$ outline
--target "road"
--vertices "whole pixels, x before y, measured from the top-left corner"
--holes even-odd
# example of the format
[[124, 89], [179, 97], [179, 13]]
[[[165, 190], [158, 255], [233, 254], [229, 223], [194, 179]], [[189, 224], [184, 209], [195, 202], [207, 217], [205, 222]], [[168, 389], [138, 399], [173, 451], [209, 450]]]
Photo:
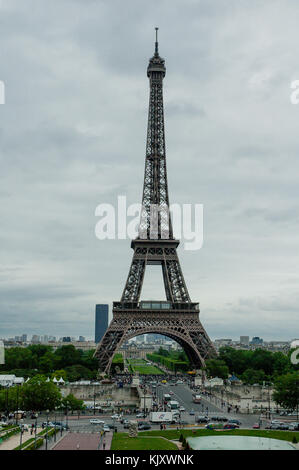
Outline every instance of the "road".
[[[156, 401], [163, 405], [163, 395], [171, 392], [173, 400], [178, 401], [180, 406], [184, 407], [185, 411], [181, 413], [181, 420], [187, 425], [195, 425], [195, 420], [198, 415], [207, 415], [213, 422], [213, 416], [217, 416], [222, 415], [229, 419], [237, 419], [241, 421], [241, 428], [251, 428], [259, 419], [259, 415], [238, 414], [233, 411], [228, 413], [227, 408], [221, 405], [221, 401], [212, 397], [210, 398], [203, 396], [200, 404], [193, 403], [192, 396], [193, 392], [186, 383], [179, 385], [172, 385], [159, 383], [156, 388], [152, 388], [149, 384], [148, 386], [151, 391], [156, 394]], [[104, 414], [93, 416], [93, 414], [81, 415], [79, 420], [76, 414], [67, 416], [63, 415], [57, 413], [55, 418], [54, 414], [49, 414], [49, 421], [61, 421], [68, 424], [71, 431], [86, 432], [99, 432], [102, 428], [102, 424], [91, 424], [90, 419], [94, 417], [99, 418], [109, 425], [114, 423], [110, 415]], [[45, 415], [38, 417], [38, 425], [46, 421]], [[126, 431], [120, 422], [115, 422], [119, 431]], [[129, 420], [136, 419], [136, 414], [124, 415]], [[23, 421], [31, 424], [36, 422], [30, 418]], [[152, 429], [158, 429], [159, 425], [152, 424]], [[149, 415], [146, 419], [138, 418], [142, 421], [149, 421]], [[192, 409], [196, 415], [189, 414]], [[267, 424], [264, 421], [263, 427]], [[283, 420], [279, 416], [276, 418]]]
[[[199, 415], [205, 415], [211, 418], [213, 415], [220, 416], [224, 416], [230, 419], [236, 419], [240, 420], [242, 424], [241, 427], [248, 428], [252, 428], [253, 424], [257, 422], [259, 417], [256, 415], [246, 415], [233, 412], [228, 413], [226, 407], [221, 407], [221, 403], [216, 399], [216, 404], [214, 396], [212, 399], [212, 403], [208, 398], [202, 397], [201, 403], [194, 403], [192, 399], [193, 392], [187, 385], [183, 384], [184, 385], [177, 385], [173, 386], [167, 385], [158, 385], [156, 394], [160, 402], [164, 394], [173, 393], [172, 398], [179, 402], [180, 406], [184, 407], [186, 411], [181, 413], [181, 419], [186, 422], [195, 423], [195, 417]], [[188, 414], [192, 410], [195, 412], [195, 416], [191, 416]]]

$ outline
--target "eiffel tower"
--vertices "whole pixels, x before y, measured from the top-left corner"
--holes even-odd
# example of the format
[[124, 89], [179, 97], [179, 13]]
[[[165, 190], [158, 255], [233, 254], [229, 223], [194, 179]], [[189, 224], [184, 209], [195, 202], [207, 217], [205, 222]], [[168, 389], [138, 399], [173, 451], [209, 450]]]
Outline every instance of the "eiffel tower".
[[[169, 210], [169, 204], [166, 163], [163, 98], [163, 81], [166, 71], [164, 59], [160, 57], [158, 50], [158, 37], [156, 28], [155, 54], [149, 61], [147, 72], [150, 84], [150, 91], [144, 180], [142, 206], [138, 235], [130, 244], [134, 252], [127, 280], [120, 302], [113, 302], [113, 318], [105, 334], [96, 349], [95, 356], [99, 362], [99, 372], [109, 373], [114, 353], [119, 349], [124, 342], [136, 336], [151, 333], [162, 334], [178, 342], [186, 353], [193, 367], [199, 369], [204, 366], [206, 358], [215, 356], [216, 352], [199, 319], [199, 305], [191, 301], [182, 272], [177, 253], [179, 241], [174, 238], [171, 217]], [[162, 265], [164, 285], [167, 301], [140, 301], [140, 297], [146, 265]]]

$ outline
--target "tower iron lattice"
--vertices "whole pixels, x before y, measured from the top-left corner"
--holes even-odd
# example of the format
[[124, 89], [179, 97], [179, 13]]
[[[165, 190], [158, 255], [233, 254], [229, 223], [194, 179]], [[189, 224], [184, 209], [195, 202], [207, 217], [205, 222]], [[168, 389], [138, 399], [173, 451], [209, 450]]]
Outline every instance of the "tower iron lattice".
[[[119, 349], [124, 342], [136, 336], [149, 333], [162, 334], [178, 342], [186, 353], [193, 367], [199, 369], [204, 366], [206, 358], [215, 356], [216, 352], [209, 337], [199, 319], [199, 304], [191, 301], [180, 265], [177, 250], [180, 241], [174, 238], [171, 217], [169, 210], [169, 201], [167, 180], [165, 138], [163, 96], [163, 80], [166, 74], [165, 61], [159, 56], [158, 45], [157, 29], [154, 55], [149, 61], [147, 72], [150, 88], [145, 166], [141, 216], [137, 238], [131, 241], [131, 246], [134, 251], [132, 262], [120, 302], [113, 302], [113, 318], [105, 334], [96, 349], [95, 356], [99, 362], [99, 372], [109, 373], [114, 353]], [[141, 292], [146, 266], [152, 264], [161, 265], [167, 301], [140, 301]]]

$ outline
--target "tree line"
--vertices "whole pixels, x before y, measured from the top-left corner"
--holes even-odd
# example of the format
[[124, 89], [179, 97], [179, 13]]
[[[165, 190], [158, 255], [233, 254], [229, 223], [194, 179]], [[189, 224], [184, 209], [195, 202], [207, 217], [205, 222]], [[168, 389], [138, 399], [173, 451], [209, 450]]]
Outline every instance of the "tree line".
[[50, 377], [61, 377], [67, 381], [75, 381], [81, 379], [91, 380], [96, 379], [97, 375], [98, 363], [97, 359], [93, 358], [94, 350], [84, 351], [77, 349], [72, 345], [63, 345], [54, 351], [52, 346], [44, 345], [31, 345], [24, 348], [17, 347], [5, 349], [5, 364], [0, 365], [0, 374], [13, 374], [17, 376], [32, 377], [38, 374], [46, 375]]

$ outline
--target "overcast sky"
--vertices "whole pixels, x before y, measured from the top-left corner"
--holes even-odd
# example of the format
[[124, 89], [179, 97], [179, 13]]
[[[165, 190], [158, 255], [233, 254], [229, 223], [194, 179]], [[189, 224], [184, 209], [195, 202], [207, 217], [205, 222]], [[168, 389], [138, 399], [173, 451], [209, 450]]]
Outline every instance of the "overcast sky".
[[[148, 99], [147, 63], [154, 51], [154, 27], [159, 26], [159, 48], [167, 68], [164, 87], [168, 176], [171, 203], [200, 203], [204, 205], [204, 244], [200, 251], [179, 250], [181, 265], [192, 300], [200, 302], [200, 317], [211, 338], [237, 338], [241, 335], [287, 340], [299, 336], [298, 306], [299, 302], [299, 188], [299, 107], [290, 103], [291, 81], [299, 78], [298, 2], [291, 0], [161, 0], [157, 1], [133, 0], [0, 0], [0, 80], [5, 82], [6, 104], [0, 106], [0, 337], [29, 333], [94, 337], [94, 305], [120, 299], [133, 253], [129, 240], [99, 241], [95, 236], [95, 207], [101, 203], [116, 203], [118, 195], [126, 195], [129, 203], [141, 202], [144, 165]], [[142, 298], [161, 299], [162, 274], [147, 271]]]

